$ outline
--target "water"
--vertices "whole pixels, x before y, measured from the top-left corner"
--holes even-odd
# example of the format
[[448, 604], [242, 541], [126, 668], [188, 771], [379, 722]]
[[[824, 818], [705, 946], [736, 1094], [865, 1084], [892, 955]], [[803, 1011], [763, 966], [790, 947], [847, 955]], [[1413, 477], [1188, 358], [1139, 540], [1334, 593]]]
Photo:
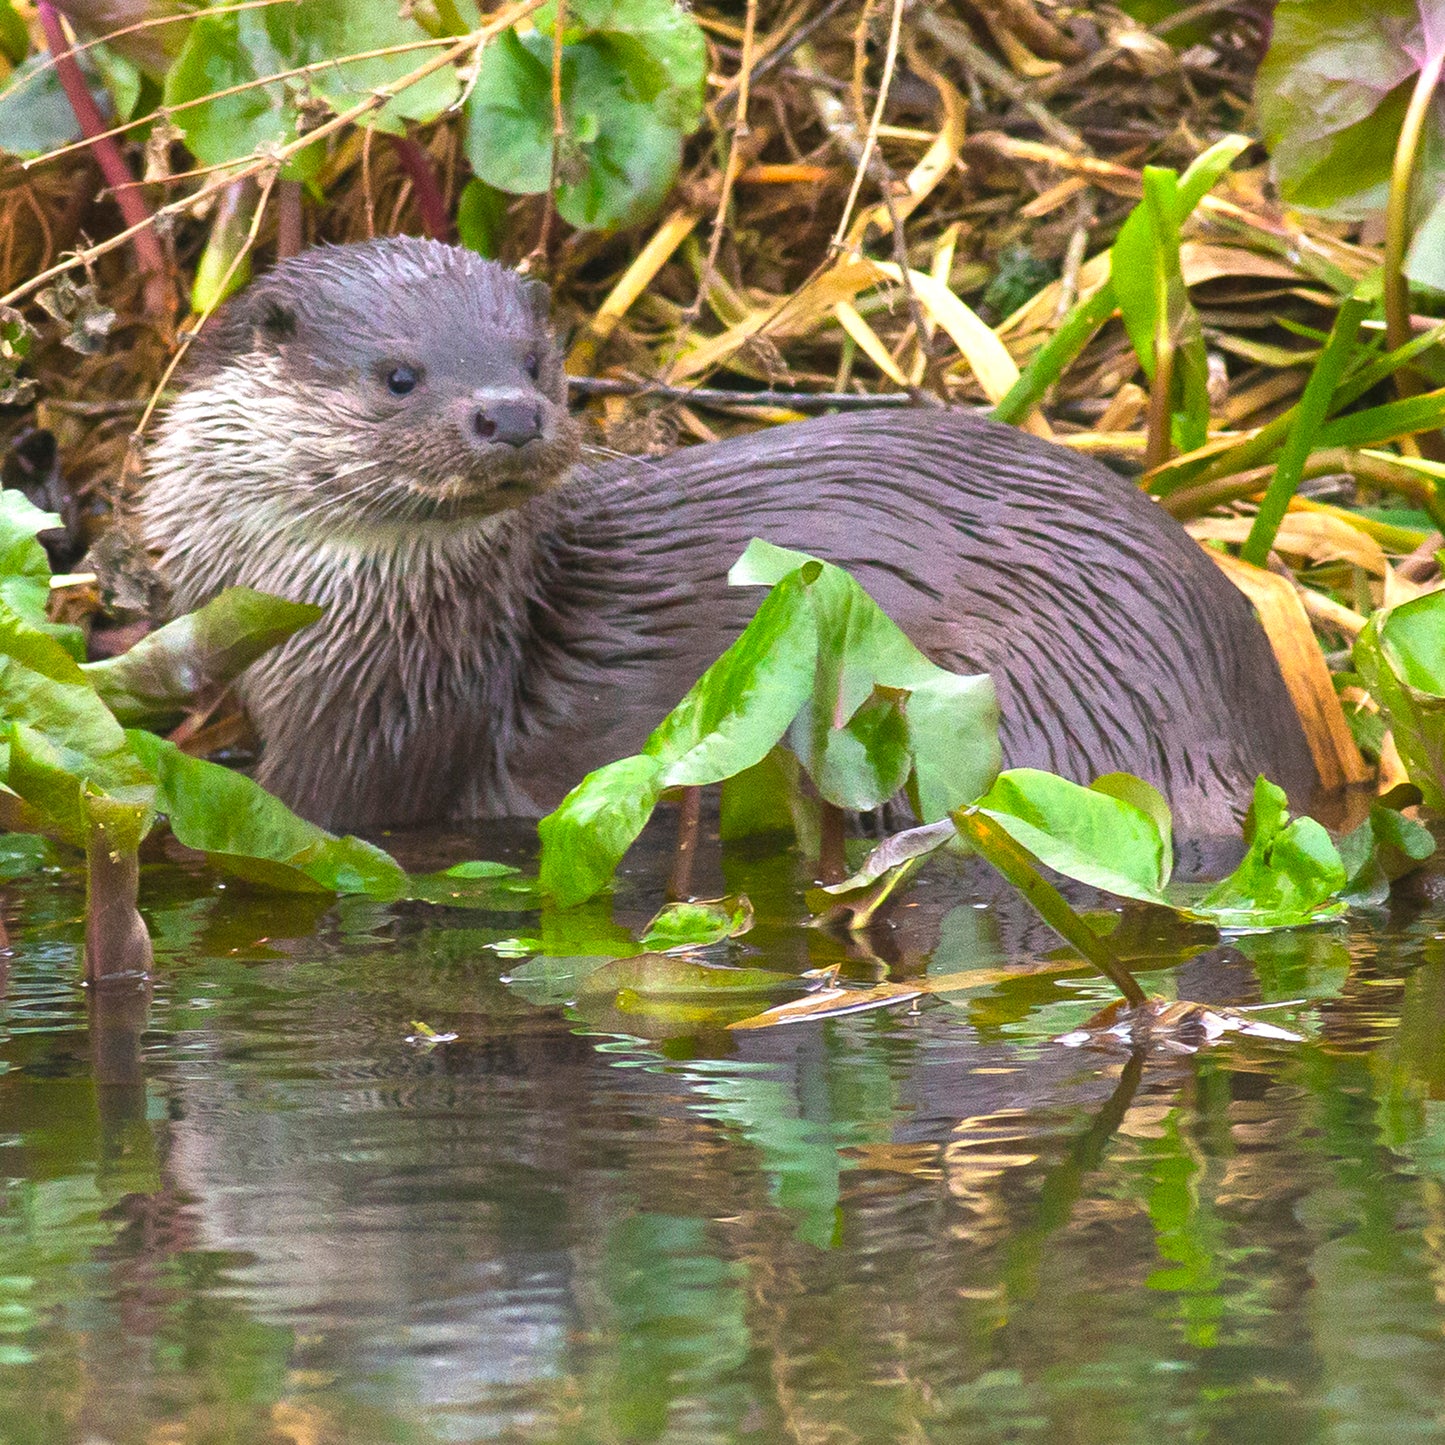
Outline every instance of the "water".
[[[13, 884], [4, 905], [13, 944], [0, 1049], [0, 1432], [7, 1445], [446, 1442], [1410, 1441], [1445, 1437], [1445, 923], [1402, 908], [1222, 949], [1145, 911], [1120, 916], [1116, 936], [1152, 991], [1229, 1004], [1285, 1003], [1266, 1015], [1307, 1035], [1299, 1045], [1239, 1041], [1197, 1055], [1130, 1058], [1051, 1043], [1111, 996], [1082, 970], [1030, 973], [896, 1010], [780, 1029], [733, 1032], [715, 1002], [605, 999], [555, 1005], [497, 941], [541, 932], [554, 953], [637, 926], [656, 901], [655, 868], [644, 862], [615, 909], [576, 922], [244, 894], [204, 873], [156, 862], [142, 883], [158, 956], [154, 1002], [110, 1009], [94, 1031], [77, 981], [81, 894], [73, 876]], [[948, 868], [926, 874], [871, 950], [801, 926], [789, 866], [733, 860], [724, 881], [753, 895], [761, 920], [730, 957], [789, 970], [837, 962], [853, 980], [1031, 964], [1054, 952], [1049, 935]], [[459, 1037], [435, 1048], [406, 1042], [416, 1019]], [[477, 849], [441, 839], [439, 856]]]

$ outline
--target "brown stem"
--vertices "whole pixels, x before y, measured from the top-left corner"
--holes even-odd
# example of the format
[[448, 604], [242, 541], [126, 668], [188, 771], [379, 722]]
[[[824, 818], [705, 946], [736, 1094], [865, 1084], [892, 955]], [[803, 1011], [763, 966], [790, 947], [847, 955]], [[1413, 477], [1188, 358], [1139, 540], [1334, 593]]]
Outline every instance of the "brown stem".
[[699, 834], [701, 788], [695, 785], [683, 789], [679, 804], [678, 836], [673, 865], [667, 888], [668, 901], [682, 901], [691, 897], [693, 868]]
[[843, 809], [823, 799], [821, 803], [820, 824], [819, 881], [824, 884], [838, 883], [848, 876], [845, 845], [845, 819]]
[[1171, 416], [1170, 397], [1173, 386], [1175, 350], [1172, 340], [1166, 343], [1161, 340], [1156, 341], [1156, 365], [1149, 401], [1145, 458], [1145, 469], [1150, 470], [1167, 462], [1172, 454]]
[[59, 12], [52, 0], [39, 0], [37, 11], [58, 78], [84, 137], [94, 138], [94, 154], [127, 228], [138, 227], [131, 238], [138, 266], [146, 278], [144, 294], [148, 314], [164, 318], [174, 313], [175, 297], [167, 277], [163, 253], [153, 223], [155, 218], [140, 187], [132, 176], [114, 139], [104, 137], [106, 125], [83, 77], [72, 46], [65, 33]]
[[535, 262], [538, 267], [545, 268], [549, 251], [551, 230], [555, 215], [555, 196], [558, 178], [558, 166], [566, 131], [562, 89], [563, 38], [566, 22], [566, 0], [556, 0], [553, 27], [551, 63], [551, 102], [553, 121], [551, 164], [548, 186], [545, 196], [543, 217], [536, 245], [529, 261]]
[[430, 157], [418, 141], [411, 137], [392, 136], [391, 141], [395, 155], [412, 184], [412, 195], [427, 234], [432, 239], [447, 242], [455, 240], [455, 231]]
[[87, 843], [87, 895], [85, 937], [85, 977], [90, 984], [121, 977], [147, 978], [153, 961], [152, 943], [137, 909], [139, 877], [139, 860], [137, 851], [112, 851], [107, 828], [92, 822]]
[[304, 230], [303, 191], [299, 180], [278, 180], [276, 192], [277, 220], [276, 248], [278, 259], [298, 255], [305, 247]]

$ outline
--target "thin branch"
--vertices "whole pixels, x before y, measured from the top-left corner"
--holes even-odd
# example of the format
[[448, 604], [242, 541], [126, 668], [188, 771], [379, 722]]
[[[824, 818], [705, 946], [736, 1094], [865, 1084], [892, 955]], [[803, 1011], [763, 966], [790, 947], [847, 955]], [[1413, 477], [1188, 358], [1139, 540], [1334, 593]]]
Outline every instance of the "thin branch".
[[568, 376], [569, 393], [579, 397], [604, 396], [648, 397], [709, 407], [734, 408], [781, 408], [800, 411], [855, 410], [886, 408], [903, 408], [917, 404], [913, 396], [906, 392], [863, 394], [845, 392], [753, 391], [735, 391], [723, 388], [669, 386], [660, 382]]
[[833, 250], [841, 249], [847, 236], [852, 214], [869, 168], [869, 163], [877, 143], [878, 132], [890, 93], [899, 47], [904, 0], [894, 0], [889, 34], [882, 73], [873, 112], [850, 190], [832, 242]]

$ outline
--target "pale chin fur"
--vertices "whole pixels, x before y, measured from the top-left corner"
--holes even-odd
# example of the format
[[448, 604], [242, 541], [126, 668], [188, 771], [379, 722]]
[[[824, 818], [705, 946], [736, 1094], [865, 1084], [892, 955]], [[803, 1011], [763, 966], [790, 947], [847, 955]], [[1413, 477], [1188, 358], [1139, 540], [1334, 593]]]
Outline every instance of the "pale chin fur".
[[[441, 487], [402, 476], [371, 458], [338, 456], [337, 410], [345, 394], [328, 389], [318, 395], [302, 396], [274, 357], [243, 357], [177, 399], [166, 413], [148, 455], [147, 482], [137, 510], [144, 542], [160, 554], [161, 568], [181, 610], [194, 607], [228, 585], [244, 585], [324, 605], [339, 578], [365, 571], [390, 575], [403, 585], [408, 568], [449, 570], [508, 530], [520, 501], [515, 495], [494, 509], [458, 475]], [[283, 388], [292, 395], [285, 430], [266, 430], [260, 422], [276, 412], [276, 396]], [[196, 485], [199, 458], [208, 463], [205, 485]], [[297, 484], [308, 472], [319, 478], [311, 490]]]

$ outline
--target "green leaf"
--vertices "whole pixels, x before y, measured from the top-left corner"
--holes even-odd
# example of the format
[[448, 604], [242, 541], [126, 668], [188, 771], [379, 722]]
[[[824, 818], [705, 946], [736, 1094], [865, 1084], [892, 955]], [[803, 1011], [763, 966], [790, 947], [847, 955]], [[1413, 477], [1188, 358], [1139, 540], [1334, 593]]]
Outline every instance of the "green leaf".
[[996, 821], [1014, 840], [1047, 867], [1070, 878], [1121, 896], [1160, 904], [1172, 865], [1170, 837], [1164, 800], [1142, 780], [1109, 775], [1104, 787], [1086, 787], [1035, 769], [1014, 769], [1004, 772], [976, 804], [978, 810]]
[[788, 729], [813, 685], [818, 646], [817, 626], [808, 596], [821, 564], [809, 565], [805, 565], [782, 579], [767, 596], [744, 632], [704, 674], [649, 738], [643, 753], [661, 763], [660, 786], [707, 785], [734, 775], [761, 762]]
[[[996, 695], [989, 677], [955, 675], [930, 662], [846, 571], [755, 539], [728, 575], [732, 586], [772, 582], [787, 568], [818, 568], [807, 594], [817, 619], [817, 676], [790, 732], [791, 744], [823, 797], [846, 810], [867, 810], [884, 802], [897, 789], [883, 790], [900, 773], [900, 745], [911, 755], [913, 800], [923, 822], [933, 822], [980, 795], [996, 775], [999, 762]], [[878, 688], [896, 694], [891, 707], [873, 702]]]
[[[426, 31], [387, 0], [353, 0], [342, 6], [327, 0], [301, 0], [292, 4], [226, 14], [203, 14], [191, 23], [186, 43], [165, 77], [165, 102], [171, 106], [198, 99], [205, 102], [174, 114], [194, 155], [205, 165], [225, 165], [296, 138], [303, 105], [341, 111], [419, 67], [428, 53], [424, 48], [360, 61], [346, 57], [426, 40]], [[406, 120], [429, 123], [456, 100], [460, 85], [454, 70], [446, 66], [403, 91], [360, 123], [401, 134]], [[218, 96], [218, 92], [311, 64], [309, 75]], [[303, 179], [322, 159], [309, 148], [291, 161], [285, 174]]]
[[[286, 61], [271, 43], [264, 24], [253, 11], [213, 16], [201, 15], [191, 23], [186, 43], [167, 73], [164, 88], [165, 105], [178, 106], [213, 95], [217, 98], [175, 112], [174, 119], [182, 130], [188, 147], [201, 165], [217, 166], [241, 160], [265, 147], [277, 147], [294, 138], [294, 118], [283, 84], [249, 85], [254, 81], [287, 68]], [[221, 97], [219, 92], [244, 85], [249, 88]]]
[[[1384, 800], [1373, 801], [1367, 819], [1339, 841], [1338, 848], [1348, 876], [1345, 893], [1351, 904], [1379, 905], [1387, 901], [1392, 881], [1410, 872], [1436, 851], [1435, 839], [1428, 828], [1408, 817]], [[1418, 791], [1410, 789], [1412, 796], [1419, 798]]]
[[322, 616], [324, 609], [240, 587], [227, 589], [197, 611], [184, 615], [145, 637], [127, 652], [111, 659], [83, 665], [82, 670], [106, 704], [125, 725], [163, 729], [176, 724], [205, 692], [225, 686], [261, 655]]
[[123, 731], [94, 691], [78, 665], [56, 640], [30, 625], [0, 599], [0, 727], [4, 727], [6, 784], [44, 817], [46, 826], [76, 846], [84, 846], [87, 828], [81, 799], [85, 793], [100, 792], [137, 802], [145, 799], [154, 780], [129, 747]]
[[154, 821], [154, 781], [129, 753], [112, 754], [99, 762], [87, 754], [57, 743], [52, 736], [18, 722], [11, 722], [7, 731], [7, 784], [37, 813], [50, 833], [73, 846], [86, 847], [98, 800], [116, 804], [116, 810], [111, 820], [120, 835], [117, 851], [134, 852]]
[[[561, 216], [578, 228], [610, 230], [640, 220], [655, 210], [678, 175], [684, 138], [700, 120], [707, 51], [698, 24], [671, 0], [592, 0], [568, 7], [562, 59], [562, 98], [565, 133], [557, 149], [556, 205]], [[543, 192], [552, 182], [554, 142], [551, 96], [552, 8], [538, 12], [536, 30], [522, 38], [508, 31], [487, 46], [467, 111], [466, 151], [476, 176], [500, 190], [523, 194]]]
[[497, 259], [506, 232], [507, 202], [505, 193], [474, 176], [463, 189], [458, 204], [456, 223], [461, 243], [486, 258]]
[[662, 791], [662, 765], [656, 757], [641, 755], [624, 758], [591, 773], [538, 826], [542, 844], [540, 877], [543, 888], [564, 907], [586, 901], [606, 886], [622, 857], [645, 825]]
[[0, 152], [24, 158], [34, 157], [70, 144], [81, 136], [79, 125], [48, 54], [35, 54], [15, 69], [0, 88]]
[[1290, 820], [1285, 792], [1261, 776], [1257, 781], [1246, 830], [1250, 840], [1246, 856], [1234, 872], [1209, 890], [1189, 911], [1212, 920], [1222, 928], [1253, 930], [1296, 926], [1338, 916], [1345, 908], [1344, 902], [1330, 902], [1347, 884], [1344, 863], [1324, 827], [1306, 816]]
[[19, 15], [10, 0], [0, 0], [0, 53], [13, 66], [18, 67], [25, 61], [30, 51], [30, 36], [25, 22]]
[[1386, 717], [1411, 781], [1421, 790], [1425, 803], [1437, 810], [1445, 808], [1445, 593], [1433, 592], [1392, 608], [1375, 612], [1355, 643], [1353, 656], [1356, 669]]
[[1379, 297], [1379, 278], [1374, 274], [1338, 309], [1329, 339], [1314, 366], [1294, 416], [1274, 474], [1240, 554], [1243, 559], [1261, 568], [1265, 565], [1289, 503], [1297, 489], [1347, 367], [1355, 353], [1360, 327]]
[[1228, 136], [1202, 153], [1171, 188], [1167, 179], [1174, 174], [1160, 167], [1145, 168], [1146, 195], [1125, 221], [1111, 250], [1111, 288], [1141, 366], [1152, 381], [1155, 364], [1155, 340], [1165, 322], [1169, 286], [1183, 286], [1179, 273], [1178, 230], [1250, 142], [1247, 137]]
[[1118, 301], [1112, 281], [1107, 282], [1087, 298], [1078, 302], [1038, 353], [1021, 371], [1018, 379], [993, 410], [994, 419], [1007, 424], [1018, 424], [1027, 416], [1117, 309]]
[[[1419, 34], [1417, 0], [1379, 0], [1364, 6], [1357, 0], [1280, 0], [1274, 11], [1272, 41], [1256, 82], [1256, 100], [1262, 132], [1283, 196], [1293, 204], [1357, 220], [1384, 206], [1393, 154], [1408, 97], [1407, 84], [1418, 71], [1424, 56], [1403, 42], [1410, 31]], [[1422, 175], [1422, 189], [1436, 194], [1439, 184]]]
[[74, 659], [84, 658], [84, 635], [78, 627], [50, 622], [46, 615], [50, 592], [51, 571], [44, 547], [37, 539], [38, 532], [62, 527], [60, 516], [37, 509], [21, 491], [0, 488], [0, 598], [29, 626], [55, 639]]
[[321, 891], [365, 895], [389, 902], [409, 896], [411, 883], [399, 865], [386, 852], [356, 837], [338, 837], [293, 814], [283, 803], [241, 773], [183, 754], [175, 745], [144, 731], [132, 730], [126, 734], [136, 755], [153, 771], [158, 781], [156, 807], [170, 819], [172, 831], [183, 845], [206, 854], [215, 864], [251, 881], [292, 892]]

